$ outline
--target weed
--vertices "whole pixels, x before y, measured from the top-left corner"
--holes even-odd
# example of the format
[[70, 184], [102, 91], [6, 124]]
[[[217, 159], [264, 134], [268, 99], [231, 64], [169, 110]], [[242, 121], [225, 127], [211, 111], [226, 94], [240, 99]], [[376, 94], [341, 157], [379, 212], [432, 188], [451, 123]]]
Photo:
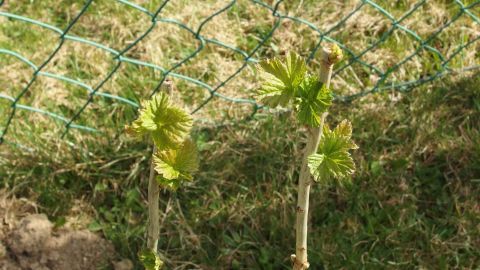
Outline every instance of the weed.
[[[154, 144], [154, 152], [151, 163], [148, 191], [148, 204], [149, 222], [147, 236], [147, 250], [142, 251], [139, 257], [146, 269], [151, 270], [158, 270], [162, 268], [163, 264], [157, 252], [160, 227], [159, 220], [159, 186], [170, 189], [175, 190], [179, 187], [182, 181], [188, 181], [193, 179], [192, 175], [198, 168], [198, 158], [196, 146], [190, 139], [186, 138], [191, 128], [192, 120], [189, 114], [183, 110], [172, 105], [166, 93], [160, 93], [144, 103], [139, 115], [138, 119], [133, 122], [131, 126], [127, 127], [127, 132], [137, 137], [151, 139]], [[155, 177], [155, 171], [160, 175]]]

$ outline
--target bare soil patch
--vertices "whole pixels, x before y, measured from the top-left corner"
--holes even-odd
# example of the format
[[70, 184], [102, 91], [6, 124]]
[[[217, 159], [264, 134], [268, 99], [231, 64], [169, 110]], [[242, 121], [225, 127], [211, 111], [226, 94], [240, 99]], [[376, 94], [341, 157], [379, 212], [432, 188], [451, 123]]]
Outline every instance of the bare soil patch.
[[71, 228], [55, 228], [51, 221], [43, 214], [37, 214], [35, 205], [27, 201], [13, 198], [9, 199], [4, 195], [0, 200], [0, 270], [76, 270], [109, 269], [113, 266], [116, 270], [128, 270], [133, 268], [132, 262], [126, 260], [115, 262], [116, 254], [112, 244], [98, 235], [87, 230], [75, 230]]

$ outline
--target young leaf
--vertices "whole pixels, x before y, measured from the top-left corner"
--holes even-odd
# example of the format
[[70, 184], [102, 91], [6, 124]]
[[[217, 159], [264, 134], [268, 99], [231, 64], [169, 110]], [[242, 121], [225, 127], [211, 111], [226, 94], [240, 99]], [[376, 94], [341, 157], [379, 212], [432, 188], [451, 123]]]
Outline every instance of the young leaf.
[[329, 88], [326, 87], [317, 77], [313, 76], [308, 76], [302, 83], [299, 90], [300, 102], [297, 107], [298, 111], [297, 117], [301, 123], [308, 125], [312, 127], [318, 127], [320, 124], [321, 114], [327, 110], [330, 106], [332, 104], [333, 96]]
[[304, 79], [307, 71], [306, 65], [303, 59], [294, 53], [292, 51], [286, 58], [285, 63], [276, 58], [260, 62], [259, 67], [261, 78], [263, 82], [261, 88], [257, 91], [256, 96], [264, 102], [267, 106], [275, 107], [279, 105], [284, 106], [288, 104], [296, 94], [300, 85]]
[[150, 100], [145, 102], [138, 118], [134, 121], [130, 127], [127, 127], [127, 132], [140, 137], [147, 135], [151, 137], [158, 149], [174, 149], [179, 147], [190, 130], [193, 122], [191, 116], [186, 112], [179, 108], [178, 108], [171, 104], [166, 94], [162, 93], [156, 95]]
[[143, 250], [139, 252], [139, 258], [142, 264], [146, 270], [158, 270], [162, 269], [163, 265], [164, 264], [156, 253], [151, 250]]
[[159, 175], [156, 176], [156, 181], [160, 187], [173, 191], [175, 191], [179, 188], [182, 183], [182, 180], [176, 179], [167, 179]]
[[334, 64], [340, 62], [343, 57], [343, 52], [342, 50], [337, 44], [333, 43], [330, 48], [331, 52], [331, 54], [329, 58], [329, 61]]
[[351, 140], [352, 128], [350, 122], [344, 120], [332, 131], [327, 127], [325, 126], [321, 140], [316, 153], [311, 155], [308, 159], [308, 165], [315, 181], [321, 181], [327, 183], [333, 178], [341, 179], [351, 175], [355, 169], [355, 164], [348, 150], [356, 149], [359, 147]]
[[156, 152], [153, 158], [155, 169], [160, 176], [156, 178], [160, 185], [172, 189], [176, 189], [181, 181], [185, 180], [189, 181], [193, 179], [192, 174], [198, 170], [198, 153], [195, 144], [190, 139], [186, 139], [179, 149], [174, 149], [160, 150]]

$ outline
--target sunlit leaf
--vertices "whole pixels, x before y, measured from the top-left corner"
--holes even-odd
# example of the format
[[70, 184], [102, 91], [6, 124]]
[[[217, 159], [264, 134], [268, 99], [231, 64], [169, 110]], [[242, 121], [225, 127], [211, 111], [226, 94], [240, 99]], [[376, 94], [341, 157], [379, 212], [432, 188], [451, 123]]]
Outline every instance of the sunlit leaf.
[[190, 139], [186, 139], [179, 149], [158, 150], [154, 155], [153, 162], [154, 160], [155, 169], [160, 176], [156, 178], [159, 184], [165, 187], [174, 189], [178, 186], [180, 182], [185, 180], [189, 181], [193, 179], [192, 174], [198, 170], [198, 153], [195, 145]]
[[312, 127], [318, 127], [320, 124], [321, 114], [326, 111], [330, 106], [332, 104], [333, 96], [329, 88], [326, 87], [317, 77], [313, 76], [309, 76], [304, 80], [300, 86], [299, 93], [300, 98], [299, 103], [297, 107], [298, 112], [297, 116], [300, 122], [304, 124], [308, 125]]
[[163, 263], [159, 257], [155, 252], [151, 250], [146, 249], [139, 252], [139, 257], [140, 261], [146, 270], [158, 270], [162, 269], [164, 263]]
[[173, 191], [176, 191], [181, 185], [183, 181], [184, 180], [178, 179], [167, 179], [157, 174], [156, 181], [160, 187]]
[[259, 63], [259, 69], [262, 82], [262, 86], [256, 93], [257, 98], [267, 105], [273, 107], [280, 105], [285, 106], [294, 98], [298, 91], [300, 86], [306, 75], [307, 70], [305, 62], [303, 59], [294, 53], [290, 53], [286, 58], [284, 62], [276, 58], [263, 61]]
[[333, 43], [330, 47], [331, 54], [329, 58], [330, 62], [334, 64], [337, 63], [342, 60], [343, 56], [343, 52], [342, 50], [337, 44]]
[[349, 150], [356, 149], [359, 147], [351, 140], [352, 128], [350, 122], [344, 120], [332, 131], [325, 125], [321, 140], [316, 153], [311, 155], [308, 159], [308, 165], [315, 181], [325, 183], [327, 183], [334, 178], [340, 180], [347, 177], [353, 173], [355, 169], [355, 164]]
[[150, 136], [153, 140], [158, 149], [174, 149], [179, 147], [192, 127], [192, 118], [188, 113], [170, 103], [168, 96], [163, 93], [161, 93], [154, 96], [151, 100], [144, 102], [138, 118], [133, 122], [131, 126], [127, 127], [127, 132], [140, 137], [145, 136]]

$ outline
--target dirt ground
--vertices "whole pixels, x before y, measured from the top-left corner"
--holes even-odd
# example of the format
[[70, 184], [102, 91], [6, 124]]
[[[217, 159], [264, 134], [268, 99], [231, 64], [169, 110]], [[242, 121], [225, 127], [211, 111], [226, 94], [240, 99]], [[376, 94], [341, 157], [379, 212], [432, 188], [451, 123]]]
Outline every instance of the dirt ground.
[[66, 227], [56, 229], [44, 214], [38, 214], [34, 203], [24, 200], [11, 197], [4, 191], [0, 191], [0, 270], [81, 270], [104, 269], [127, 270], [133, 269], [132, 263], [128, 260], [118, 260], [113, 245], [98, 235], [87, 230], [76, 230]]

